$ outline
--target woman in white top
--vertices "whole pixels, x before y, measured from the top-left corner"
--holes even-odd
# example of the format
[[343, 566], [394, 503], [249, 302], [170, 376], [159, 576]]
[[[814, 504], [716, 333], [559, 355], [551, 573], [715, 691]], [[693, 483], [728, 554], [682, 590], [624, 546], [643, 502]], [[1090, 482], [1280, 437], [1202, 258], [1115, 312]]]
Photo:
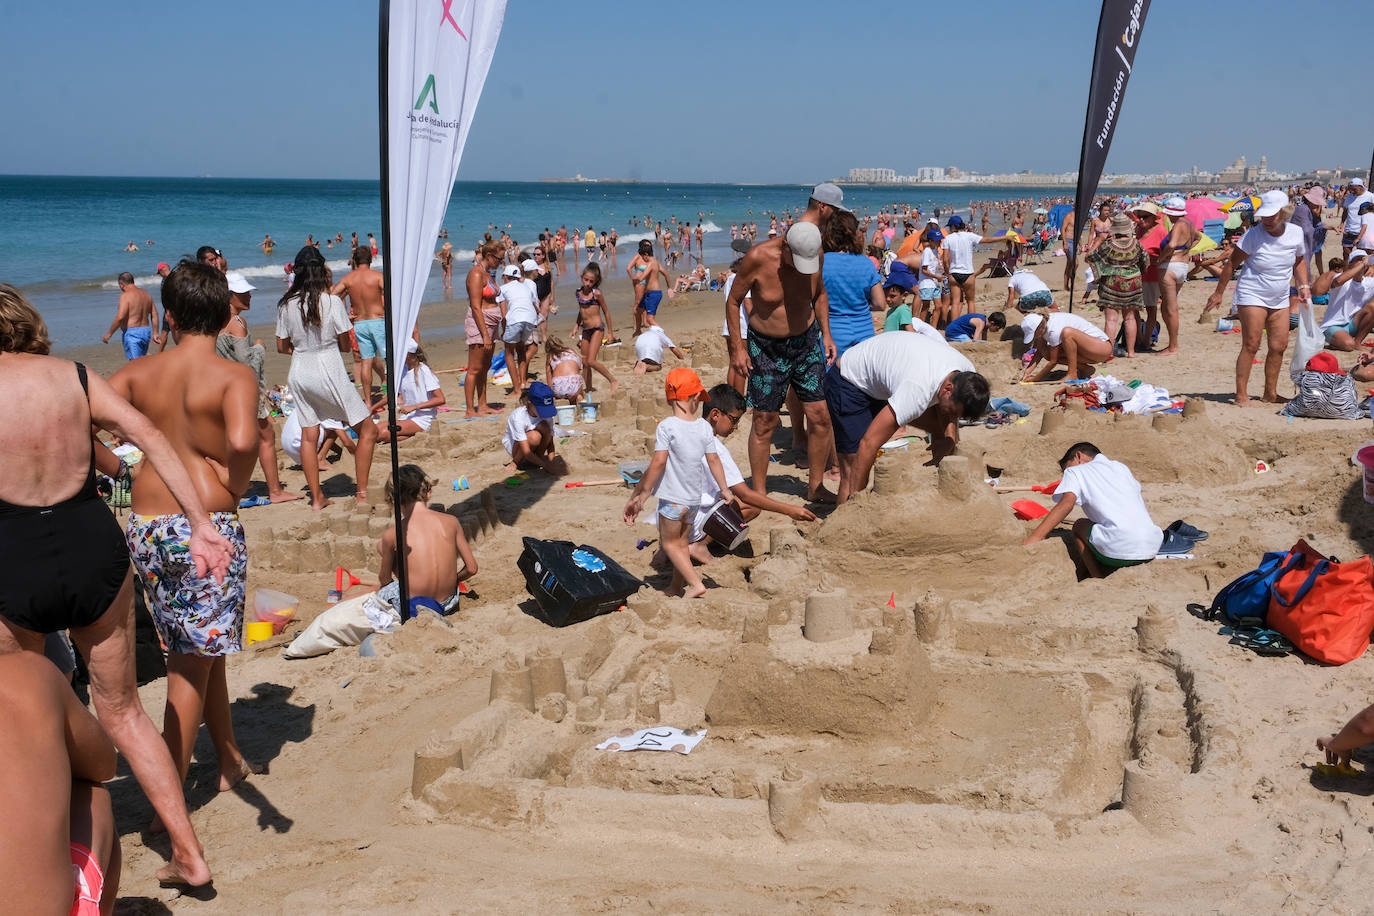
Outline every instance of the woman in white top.
[[322, 419], [342, 421], [357, 433], [358, 445], [355, 455], [357, 482], [356, 502], [367, 502], [367, 484], [377, 433], [366, 404], [349, 379], [342, 354], [351, 351], [349, 336], [351, 326], [343, 300], [330, 294], [331, 279], [322, 254], [311, 245], [297, 253], [294, 280], [279, 303], [276, 330], [278, 352], [292, 355], [288, 380], [302, 428], [301, 464], [312, 496], [312, 508], [319, 510], [328, 505], [320, 486], [317, 450]]
[[1233, 301], [1241, 323], [1242, 342], [1236, 365], [1236, 406], [1249, 406], [1248, 381], [1263, 333], [1267, 330], [1267, 349], [1264, 372], [1265, 380], [1262, 402], [1280, 403], [1277, 386], [1289, 337], [1289, 281], [1296, 276], [1298, 299], [1309, 308], [1312, 304], [1302, 229], [1286, 220], [1291, 209], [1286, 192], [1272, 189], [1261, 196], [1261, 205], [1255, 212], [1260, 222], [1245, 233], [1221, 271], [1216, 289], [1207, 300], [1204, 314], [1220, 306], [1223, 293], [1236, 270], [1244, 264], [1248, 266], [1237, 281]]

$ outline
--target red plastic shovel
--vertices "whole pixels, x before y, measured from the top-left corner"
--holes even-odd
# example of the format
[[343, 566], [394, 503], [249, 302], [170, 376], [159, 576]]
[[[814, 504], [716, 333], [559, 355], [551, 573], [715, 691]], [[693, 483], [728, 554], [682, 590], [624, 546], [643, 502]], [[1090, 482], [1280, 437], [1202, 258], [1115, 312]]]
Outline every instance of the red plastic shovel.
[[1017, 518], [1023, 520], [1033, 520], [1043, 517], [1049, 513], [1049, 509], [1031, 500], [1016, 500], [1011, 506]]

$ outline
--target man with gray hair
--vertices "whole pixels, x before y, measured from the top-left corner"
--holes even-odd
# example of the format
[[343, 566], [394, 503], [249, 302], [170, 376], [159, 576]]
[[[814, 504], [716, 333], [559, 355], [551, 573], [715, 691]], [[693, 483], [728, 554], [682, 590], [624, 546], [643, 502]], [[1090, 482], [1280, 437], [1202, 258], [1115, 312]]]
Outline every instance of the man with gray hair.
[[[757, 492], [767, 492], [766, 482], [772, 436], [778, 424], [780, 411], [789, 388], [797, 394], [807, 426], [808, 500], [833, 504], [836, 496], [824, 488], [824, 474], [831, 445], [831, 425], [824, 392], [825, 371], [837, 353], [830, 331], [827, 294], [821, 279], [821, 231], [816, 223], [803, 217], [781, 237], [754, 246], [742, 259], [725, 305], [731, 368], [737, 377], [747, 377], [747, 400], [753, 411], [749, 447], [752, 487]], [[739, 307], [746, 297], [751, 300], [747, 343], [742, 334]], [[821, 209], [837, 205], [813, 198], [811, 204], [819, 219], [830, 216]]]

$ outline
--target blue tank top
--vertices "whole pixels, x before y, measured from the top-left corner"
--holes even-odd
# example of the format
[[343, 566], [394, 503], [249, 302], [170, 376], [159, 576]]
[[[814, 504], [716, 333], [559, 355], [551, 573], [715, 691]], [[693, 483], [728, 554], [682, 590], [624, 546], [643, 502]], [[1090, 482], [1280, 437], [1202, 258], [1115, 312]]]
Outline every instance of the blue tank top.
[[978, 313], [963, 315], [951, 322], [947, 327], [945, 333], [947, 339], [962, 337], [973, 337], [976, 330], [972, 323], [972, 319], [976, 318], [986, 323], [986, 315]]

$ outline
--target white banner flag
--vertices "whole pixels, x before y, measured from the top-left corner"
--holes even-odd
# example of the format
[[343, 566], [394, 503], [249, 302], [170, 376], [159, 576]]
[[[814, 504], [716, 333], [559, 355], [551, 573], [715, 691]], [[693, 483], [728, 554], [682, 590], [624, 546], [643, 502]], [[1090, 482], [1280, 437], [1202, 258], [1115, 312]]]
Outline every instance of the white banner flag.
[[391, 267], [393, 327], [392, 378], [399, 381], [404, 368], [405, 342], [413, 332], [433, 260], [434, 244], [446, 212], [465, 142], [498, 41], [507, 0], [390, 0], [387, 60], [390, 238], [386, 239], [385, 263]]

